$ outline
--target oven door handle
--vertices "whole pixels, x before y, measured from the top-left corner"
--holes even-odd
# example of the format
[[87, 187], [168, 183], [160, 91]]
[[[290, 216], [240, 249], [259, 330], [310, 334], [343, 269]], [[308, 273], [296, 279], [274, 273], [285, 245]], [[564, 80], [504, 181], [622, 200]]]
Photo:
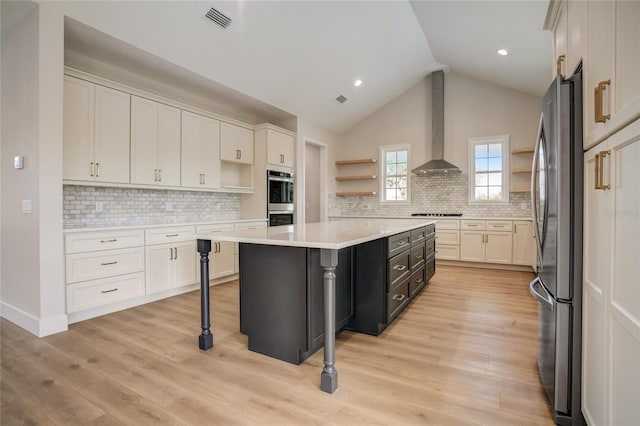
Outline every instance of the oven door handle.
[[293, 211], [289, 211], [285, 210], [286, 211], [269, 211], [268, 213], [269, 215], [276, 214], [293, 214]]
[[295, 179], [291, 178], [275, 177], [269, 177], [268, 180], [271, 181], [276, 181], [280, 182], [293, 183]]

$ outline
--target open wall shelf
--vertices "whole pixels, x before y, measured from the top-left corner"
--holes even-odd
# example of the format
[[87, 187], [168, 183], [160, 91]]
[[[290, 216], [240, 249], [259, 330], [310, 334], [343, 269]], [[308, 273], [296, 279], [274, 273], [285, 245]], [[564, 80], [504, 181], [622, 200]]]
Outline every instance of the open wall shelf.
[[338, 196], [376, 195], [377, 184], [373, 184], [377, 179], [377, 160], [374, 158], [360, 158], [362, 159], [339, 160], [334, 162], [338, 166], [350, 166], [351, 175], [336, 176], [335, 180], [342, 183], [338, 187], [336, 194]]
[[366, 164], [373, 164], [377, 163], [377, 160], [373, 158], [368, 158], [364, 159], [345, 160], [341, 160], [335, 161], [335, 164], [339, 166], [342, 165]]
[[336, 192], [336, 196], [348, 196], [367, 195], [374, 195], [378, 194], [374, 191], [350, 191], [346, 192]]

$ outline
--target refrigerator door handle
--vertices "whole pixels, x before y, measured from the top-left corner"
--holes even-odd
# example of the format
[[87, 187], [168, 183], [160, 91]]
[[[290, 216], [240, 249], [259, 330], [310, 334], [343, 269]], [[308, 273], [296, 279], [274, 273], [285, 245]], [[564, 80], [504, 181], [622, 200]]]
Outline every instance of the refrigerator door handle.
[[[530, 291], [533, 297], [542, 303], [546, 305], [550, 311], [554, 311], [554, 302], [553, 298], [543, 285], [539, 277], [536, 277], [530, 284]], [[545, 295], [539, 293], [535, 288], [541, 288]]]
[[542, 260], [542, 249], [540, 232], [538, 226], [538, 207], [536, 193], [536, 181], [538, 174], [537, 168], [539, 159], [538, 157], [540, 148], [543, 129], [543, 114], [541, 114], [538, 133], [535, 147], [533, 157], [531, 180], [531, 194], [533, 222], [534, 233], [536, 242], [537, 251], [541, 263]]

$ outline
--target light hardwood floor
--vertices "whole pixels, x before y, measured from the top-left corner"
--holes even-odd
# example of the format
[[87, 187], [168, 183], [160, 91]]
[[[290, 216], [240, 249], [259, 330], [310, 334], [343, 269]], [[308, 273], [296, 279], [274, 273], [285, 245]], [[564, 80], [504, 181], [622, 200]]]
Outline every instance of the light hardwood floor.
[[199, 291], [190, 293], [71, 325], [68, 332], [39, 339], [6, 321], [1, 321], [1, 424], [113, 425], [178, 424], [202, 425], [253, 424], [257, 425], [314, 424], [378, 424], [393, 425], [420, 424], [553, 425], [549, 408], [539, 381], [536, 364], [537, 336], [537, 304], [529, 294], [527, 285], [533, 274], [443, 266], [418, 298], [378, 337], [344, 331], [337, 339], [336, 364], [339, 374], [339, 388], [333, 396], [318, 390], [323, 353], [321, 349], [299, 367], [246, 350], [246, 337], [239, 333], [238, 282], [211, 287], [214, 348], [206, 352], [198, 350], [199, 318]]

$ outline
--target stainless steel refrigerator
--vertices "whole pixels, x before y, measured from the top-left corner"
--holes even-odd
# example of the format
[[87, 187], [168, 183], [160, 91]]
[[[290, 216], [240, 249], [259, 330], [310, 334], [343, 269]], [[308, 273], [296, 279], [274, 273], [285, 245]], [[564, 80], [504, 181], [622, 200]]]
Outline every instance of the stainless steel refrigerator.
[[582, 125], [582, 77], [580, 72], [567, 79], [557, 76], [543, 98], [541, 121], [534, 153], [531, 188], [534, 226], [538, 250], [538, 275], [530, 284], [531, 294], [539, 301], [539, 334], [538, 365], [540, 378], [551, 404], [555, 422], [562, 425], [585, 425], [580, 406], [581, 363], [582, 242], [583, 174]]

